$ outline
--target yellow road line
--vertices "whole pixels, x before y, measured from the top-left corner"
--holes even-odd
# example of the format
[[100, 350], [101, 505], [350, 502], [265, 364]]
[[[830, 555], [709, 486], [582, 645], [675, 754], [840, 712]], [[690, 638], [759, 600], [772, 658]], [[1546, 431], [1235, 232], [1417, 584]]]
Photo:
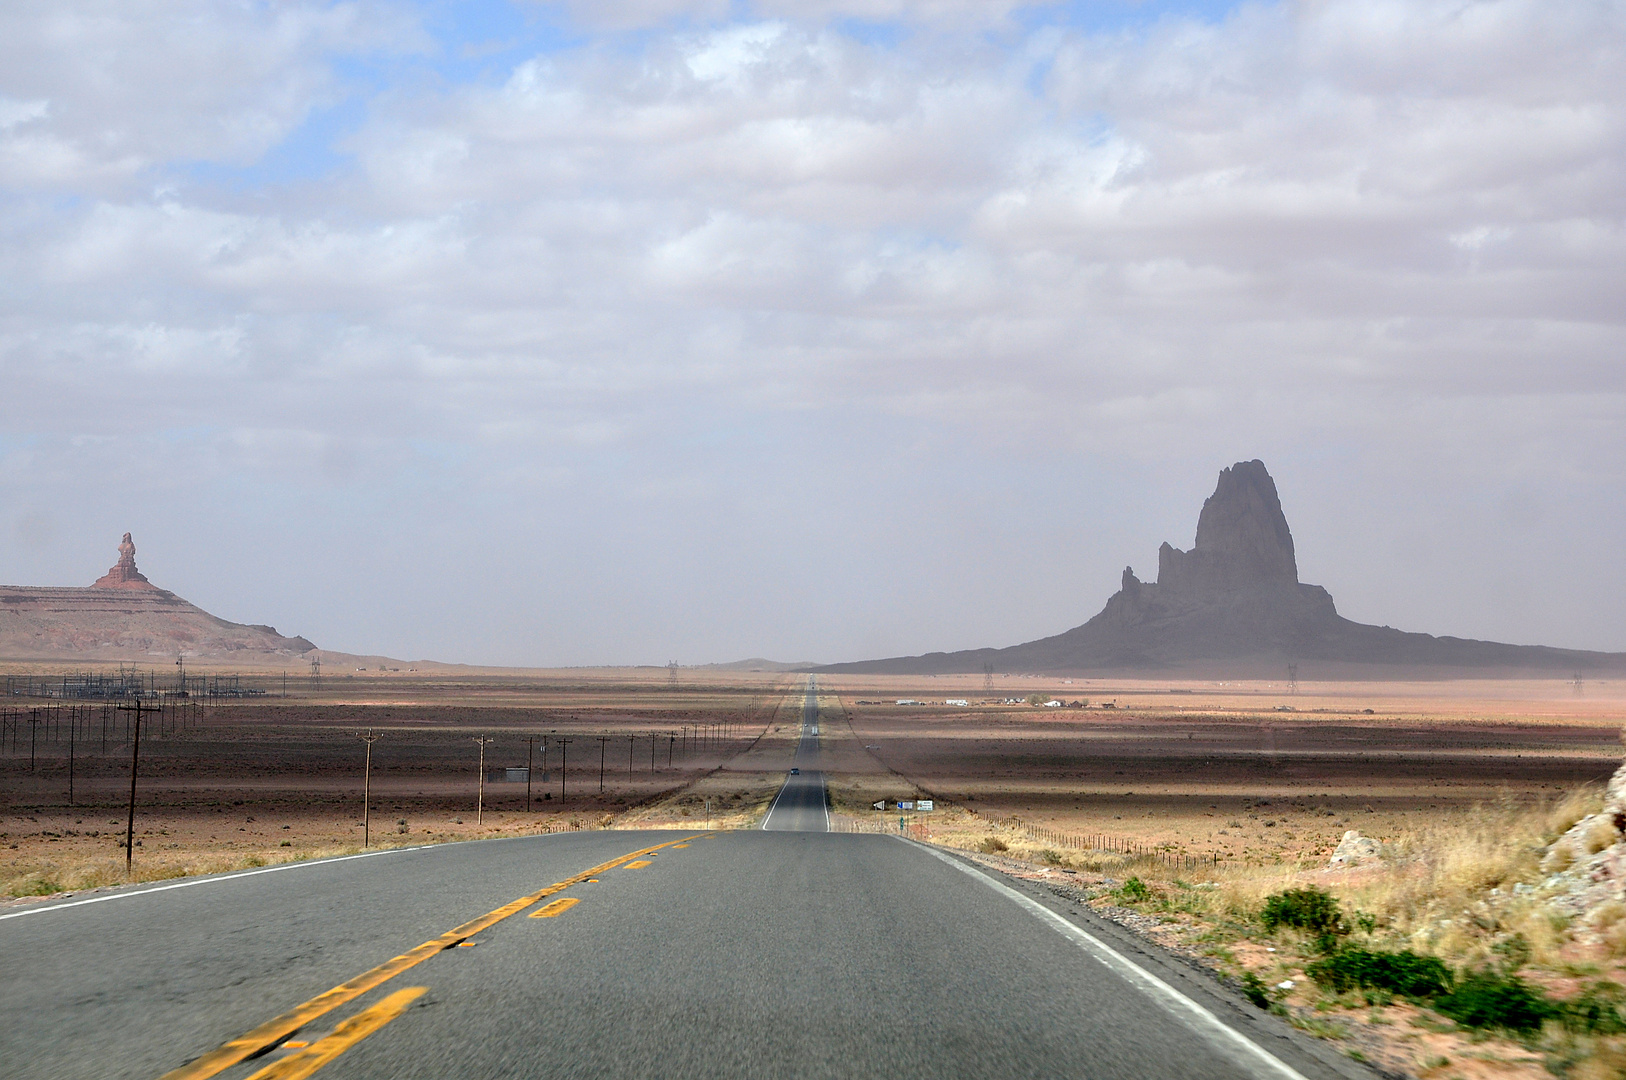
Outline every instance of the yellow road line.
[[625, 868], [635, 869], [647, 867], [652, 865], [652, 860], [639, 860], [626, 863]]
[[580, 902], [580, 897], [568, 897], [556, 899], [530, 914], [529, 918], [551, 918], [559, 916]]
[[335, 1058], [397, 1017], [417, 998], [428, 990], [424, 987], [412, 987], [395, 992], [376, 1004], [344, 1021], [330, 1034], [309, 1047], [252, 1074], [247, 1080], [305, 1080]]
[[673, 849], [679, 849], [686, 848], [690, 845], [686, 843], [680, 843], [673, 845]]
[[626, 854], [495, 909], [347, 981], [207, 1053], [188, 1064], [164, 1074], [161, 1080], [203, 1080], [270, 1048], [312, 1020], [364, 994], [392, 978], [544, 898], [629, 861], [681, 842], [676, 840]]

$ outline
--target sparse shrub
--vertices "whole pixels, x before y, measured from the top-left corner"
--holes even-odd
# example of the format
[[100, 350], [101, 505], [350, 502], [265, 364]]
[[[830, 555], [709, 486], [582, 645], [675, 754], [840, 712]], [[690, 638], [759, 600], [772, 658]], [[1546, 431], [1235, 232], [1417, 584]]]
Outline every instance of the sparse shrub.
[[1060, 853], [1053, 849], [1046, 848], [1038, 852], [1038, 857], [1042, 862], [1052, 865], [1058, 865], [1063, 861]]
[[1244, 973], [1241, 978], [1241, 987], [1244, 997], [1252, 1004], [1261, 1009], [1268, 1009], [1271, 1003], [1266, 985], [1255, 973], [1250, 971]]
[[1307, 931], [1315, 937], [1322, 951], [1331, 952], [1337, 947], [1338, 939], [1350, 932], [1341, 914], [1336, 898], [1326, 891], [1312, 887], [1288, 890], [1267, 897], [1260, 919], [1266, 932], [1273, 932], [1284, 926]]
[[1491, 952], [1500, 958], [1501, 968], [1505, 973], [1514, 974], [1529, 962], [1532, 951], [1528, 939], [1521, 933], [1516, 933], [1492, 946]]
[[1574, 854], [1568, 844], [1556, 844], [1542, 859], [1540, 866], [1543, 871], [1549, 873], [1557, 873], [1568, 869], [1574, 861]]
[[32, 896], [44, 896], [63, 891], [63, 886], [47, 878], [41, 877], [30, 880], [26, 879], [13, 885], [10, 891], [16, 897]]
[[1141, 903], [1152, 899], [1154, 895], [1151, 889], [1137, 876], [1130, 876], [1117, 891], [1117, 895], [1124, 903]]
[[1035, 706], [1043, 706], [1049, 698], [1045, 695], [1037, 693], [1032, 693], [1025, 699], [1027, 704]]
[[292, 845], [290, 840], [282, 840], [279, 845], [281, 847], [291, 847]]
[[1433, 1008], [1464, 1026], [1476, 1028], [1500, 1028], [1516, 1031], [1535, 1031], [1546, 1021], [1558, 1017], [1561, 1010], [1538, 989], [1531, 987], [1516, 976], [1490, 971], [1478, 971], [1465, 976], [1450, 993], [1436, 998]]
[[1410, 951], [1386, 952], [1355, 948], [1345, 948], [1308, 965], [1306, 971], [1319, 985], [1337, 994], [1358, 988], [1373, 988], [1412, 997], [1433, 997], [1447, 992], [1451, 986], [1451, 975], [1444, 963], [1435, 957], [1421, 956]]
[[1594, 854], [1611, 846], [1620, 839], [1620, 831], [1616, 828], [1612, 815], [1598, 814], [1586, 829], [1584, 835], [1583, 846], [1587, 854]]
[[998, 837], [992, 836], [983, 839], [978, 846], [978, 850], [984, 853], [994, 854], [1009, 851], [1008, 845]]
[[1626, 1033], [1626, 989], [1611, 981], [1598, 980], [1579, 997], [1563, 1004], [1563, 1018], [1566, 1026], [1578, 1032], [1607, 1035]]

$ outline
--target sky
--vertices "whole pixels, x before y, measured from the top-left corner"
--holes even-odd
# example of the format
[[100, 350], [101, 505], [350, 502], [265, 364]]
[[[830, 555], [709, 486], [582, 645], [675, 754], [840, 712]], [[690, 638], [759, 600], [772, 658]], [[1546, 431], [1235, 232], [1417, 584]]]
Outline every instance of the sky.
[[1127, 564], [1151, 579], [1162, 540], [1186, 548], [1221, 467], [1260, 457], [1276, 479], [1306, 581], [1327, 586], [1346, 617], [1438, 634], [1626, 651], [1626, 2], [1503, 0], [1008, 3], [1001, 0], [635, 0], [627, 2], [13, 2], [0, 8], [0, 582], [88, 585], [132, 531], [148, 578], [223, 617], [305, 635], [325, 649], [488, 664], [698, 664], [751, 656], [827, 662], [1027, 641], [1081, 624], [1100, 609]]

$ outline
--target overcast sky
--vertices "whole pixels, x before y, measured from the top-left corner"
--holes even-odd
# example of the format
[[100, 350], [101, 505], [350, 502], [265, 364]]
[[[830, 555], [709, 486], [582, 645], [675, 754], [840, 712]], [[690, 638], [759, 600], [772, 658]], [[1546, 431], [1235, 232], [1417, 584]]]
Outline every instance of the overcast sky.
[[0, 581], [88, 585], [131, 530], [148, 577], [221, 616], [304, 634], [328, 649], [483, 663], [699, 663], [751, 656], [829, 661], [1018, 642], [1074, 627], [1098, 611], [1127, 565], [1152, 578], [1160, 541], [1187, 548], [1220, 467], [1259, 456], [1277, 480], [1306, 580], [1328, 587], [1345, 616], [1435, 633], [1621, 651], [1626, 639], [1626, 1], [1001, 4], [998, 0], [635, 0], [625, 3], [7, 2], [0, 12]]

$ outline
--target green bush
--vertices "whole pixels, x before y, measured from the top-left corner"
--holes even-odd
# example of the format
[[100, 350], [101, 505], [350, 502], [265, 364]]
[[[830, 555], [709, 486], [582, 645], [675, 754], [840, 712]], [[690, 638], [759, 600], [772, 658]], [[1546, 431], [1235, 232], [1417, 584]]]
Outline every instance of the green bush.
[[1118, 891], [1119, 897], [1124, 901], [1130, 903], [1140, 903], [1152, 899], [1154, 892], [1137, 876], [1132, 876], [1124, 882]]
[[1283, 926], [1304, 930], [1315, 936], [1322, 951], [1331, 952], [1337, 948], [1338, 938], [1349, 933], [1335, 897], [1323, 890], [1312, 887], [1288, 890], [1268, 897], [1261, 915], [1261, 921], [1266, 932], [1273, 932]]
[[1546, 1020], [1560, 1017], [1562, 1009], [1538, 989], [1531, 987], [1515, 976], [1492, 971], [1480, 971], [1464, 976], [1451, 993], [1436, 998], [1433, 1008], [1464, 1026], [1476, 1028], [1501, 1028], [1517, 1031], [1532, 1031], [1540, 1028]]
[[1261, 1009], [1269, 1009], [1270, 1001], [1266, 985], [1256, 973], [1250, 971], [1244, 973], [1241, 978], [1242, 993], [1249, 1002]]
[[1038, 852], [1038, 856], [1041, 862], [1052, 865], [1059, 865], [1063, 861], [1062, 856], [1057, 850], [1045, 848]]
[[1354, 948], [1346, 948], [1308, 965], [1306, 971], [1319, 985], [1335, 993], [1341, 993], [1358, 988], [1374, 988], [1412, 997], [1431, 997], [1447, 993], [1452, 983], [1450, 971], [1440, 959], [1404, 951], [1396, 953]]
[[1564, 1024], [1573, 1030], [1587, 1033], [1607, 1035], [1626, 1032], [1626, 1017], [1622, 1010], [1626, 1003], [1626, 989], [1615, 983], [1600, 980], [1576, 999], [1562, 1004]]
[[1009, 850], [1008, 846], [1001, 838], [989, 836], [983, 839], [980, 843], [978, 849], [983, 852], [989, 854], [1004, 852]]

